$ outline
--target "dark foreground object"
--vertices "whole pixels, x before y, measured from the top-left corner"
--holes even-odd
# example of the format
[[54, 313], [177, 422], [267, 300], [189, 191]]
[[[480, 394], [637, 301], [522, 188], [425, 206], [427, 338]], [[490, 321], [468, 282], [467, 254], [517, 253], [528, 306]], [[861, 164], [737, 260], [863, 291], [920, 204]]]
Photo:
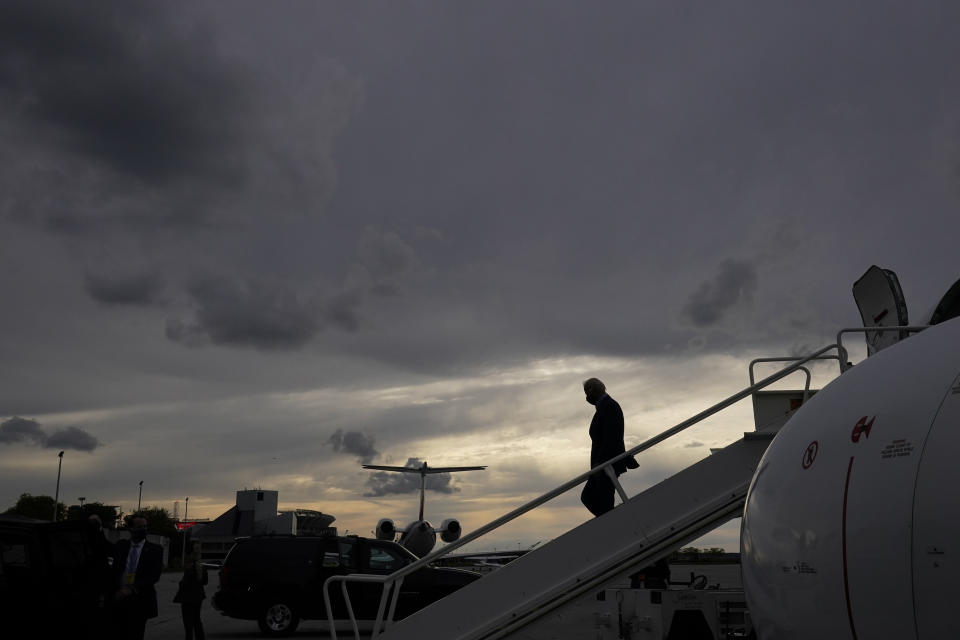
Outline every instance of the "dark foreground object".
[[[330, 576], [357, 573], [388, 575], [417, 560], [416, 556], [397, 543], [354, 536], [338, 537], [269, 536], [239, 539], [226, 558], [220, 572], [220, 587], [213, 597], [213, 606], [224, 615], [240, 619], [257, 620], [262, 632], [269, 636], [291, 635], [302, 619], [326, 619], [323, 592], [323, 584]], [[403, 618], [479, 578], [478, 574], [458, 569], [427, 567], [406, 577], [401, 588], [395, 619]], [[367, 620], [375, 617], [381, 594], [381, 584], [354, 583], [347, 586], [356, 619]], [[340, 584], [331, 589], [331, 603], [335, 619], [348, 618]]]
[[84, 632], [102, 631], [105, 620], [103, 601], [106, 556], [101, 548], [102, 536], [98, 541], [85, 521], [51, 522], [13, 516], [0, 516], [0, 636], [7, 638], [85, 637]]

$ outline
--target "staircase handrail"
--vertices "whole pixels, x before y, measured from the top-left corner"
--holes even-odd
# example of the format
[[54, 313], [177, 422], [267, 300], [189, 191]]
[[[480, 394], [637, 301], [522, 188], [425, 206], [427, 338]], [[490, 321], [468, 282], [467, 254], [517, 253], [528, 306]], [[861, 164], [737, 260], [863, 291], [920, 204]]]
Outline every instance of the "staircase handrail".
[[902, 325], [898, 326], [872, 326], [845, 328], [840, 330], [837, 335], [837, 343], [841, 374], [853, 366], [848, 360], [848, 356], [846, 348], [842, 344], [842, 335], [845, 333], [860, 333], [877, 332], [894, 331], [919, 332], [929, 328], [930, 325]]

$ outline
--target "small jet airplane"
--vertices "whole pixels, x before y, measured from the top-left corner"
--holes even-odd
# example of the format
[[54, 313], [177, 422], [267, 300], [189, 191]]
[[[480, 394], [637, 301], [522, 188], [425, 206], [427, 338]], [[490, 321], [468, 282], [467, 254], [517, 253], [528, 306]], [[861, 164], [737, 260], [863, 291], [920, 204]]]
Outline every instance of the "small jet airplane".
[[[450, 473], [466, 471], [485, 470], [486, 466], [441, 467], [430, 468], [425, 460], [419, 467], [406, 467], [379, 465], [362, 465], [366, 469], [405, 473], [420, 473], [420, 505], [418, 519], [410, 523], [400, 534], [398, 542], [420, 558], [426, 555], [434, 548], [438, 532], [443, 541], [449, 543], [459, 539], [462, 530], [459, 521], [455, 519], [445, 519], [439, 528], [432, 527], [430, 523], [424, 519], [424, 511], [426, 476], [431, 474]], [[393, 520], [385, 518], [378, 521], [375, 532], [377, 539], [386, 540], [394, 540], [397, 536], [398, 532]]]

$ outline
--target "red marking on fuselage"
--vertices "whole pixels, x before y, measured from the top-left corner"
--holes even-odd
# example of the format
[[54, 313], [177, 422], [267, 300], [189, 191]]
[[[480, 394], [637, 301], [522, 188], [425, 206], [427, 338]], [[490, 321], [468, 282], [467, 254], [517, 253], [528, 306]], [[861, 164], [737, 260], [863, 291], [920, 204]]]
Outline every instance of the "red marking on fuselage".
[[853, 429], [851, 435], [851, 441], [857, 443], [860, 439], [861, 433], [865, 438], [869, 438], [870, 433], [873, 424], [877, 416], [870, 417], [869, 422], [867, 420], [867, 416], [863, 416], [856, 424]]
[[850, 599], [848, 575], [847, 552], [847, 513], [848, 495], [852, 468], [854, 457], [851, 456], [848, 467], [843, 497], [842, 518], [842, 562], [844, 589], [849, 623], [852, 636], [854, 640], [857, 640]]
[[809, 444], [804, 453], [802, 460], [802, 469], [809, 469], [815, 460], [819, 449], [819, 443], [815, 440]]

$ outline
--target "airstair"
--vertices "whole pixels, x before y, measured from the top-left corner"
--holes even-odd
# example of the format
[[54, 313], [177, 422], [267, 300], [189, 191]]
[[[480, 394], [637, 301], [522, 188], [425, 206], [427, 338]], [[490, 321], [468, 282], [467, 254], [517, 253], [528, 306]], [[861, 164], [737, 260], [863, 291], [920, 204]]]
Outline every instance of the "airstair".
[[730, 520], [742, 514], [747, 491], [754, 472], [774, 432], [759, 432], [751, 434], [639, 494], [601, 517], [592, 519], [545, 545], [530, 552], [396, 624], [378, 638], [389, 639], [430, 637], [443, 628], [443, 638], [473, 639], [504, 637], [582, 595], [595, 593], [610, 582], [635, 572]]
[[[736, 517], [741, 516], [750, 482], [771, 439], [792, 414], [810, 395], [810, 371], [803, 365], [814, 360], [837, 360], [844, 371], [847, 355], [838, 335], [838, 341], [802, 358], [760, 358], [750, 363], [750, 386], [738, 393], [456, 541], [389, 576], [354, 574], [329, 578], [324, 589], [327, 611], [331, 611], [330, 592], [338, 586], [350, 609], [347, 582], [383, 583], [383, 594], [371, 637], [380, 640], [413, 640], [440, 635], [446, 640], [492, 640], [496, 638], [534, 638], [529, 633], [539, 620], [562, 611], [564, 606], [597, 593], [613, 581], [621, 580]], [[401, 621], [391, 622], [402, 579], [414, 571], [585, 482], [592, 473], [606, 473], [613, 480], [622, 502], [614, 510], [588, 521]], [[613, 463], [647, 449], [747, 397], [753, 397], [755, 429], [724, 448], [711, 451], [711, 455], [633, 497], [627, 496], [612, 470]], [[806, 387], [800, 391], [771, 391], [762, 389], [797, 371], [806, 373]], [[775, 361], [791, 363], [770, 376], [754, 384], [754, 364]], [[355, 639], [360, 637], [355, 619], [351, 618]], [[337, 635], [331, 619], [331, 635], [336, 640]]]

